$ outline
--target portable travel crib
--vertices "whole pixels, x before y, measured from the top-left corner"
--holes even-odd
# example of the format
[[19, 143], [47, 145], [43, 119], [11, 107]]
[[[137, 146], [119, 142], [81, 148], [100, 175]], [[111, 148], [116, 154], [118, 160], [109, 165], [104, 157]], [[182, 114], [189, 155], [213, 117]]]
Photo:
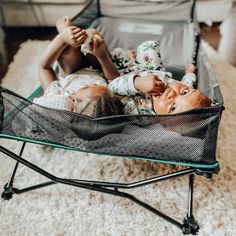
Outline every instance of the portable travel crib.
[[[160, 41], [161, 53], [167, 69], [172, 72], [175, 78], [181, 78], [186, 64], [194, 62], [197, 66], [198, 81], [197, 87], [213, 101], [214, 105], [209, 108], [195, 109], [173, 115], [124, 115], [98, 118], [94, 119], [73, 113], [39, 106], [31, 102], [33, 98], [42, 94], [42, 89], [38, 88], [28, 99], [22, 97], [0, 86], [0, 126], [0, 138], [14, 139], [23, 142], [20, 153], [16, 154], [0, 145], [0, 151], [17, 161], [9, 181], [5, 186], [1, 197], [7, 200], [11, 199], [13, 194], [18, 194], [59, 183], [101, 192], [127, 198], [131, 200], [178, 227], [186, 234], [194, 234], [198, 232], [199, 227], [192, 213], [194, 175], [200, 175], [210, 178], [219, 171], [219, 165], [215, 157], [218, 127], [223, 109], [223, 99], [217, 82], [201, 45], [198, 25], [195, 14], [195, 1], [178, 0], [136, 1], [123, 0], [119, 1], [102, 0], [98, 1], [88, 1], [87, 7], [73, 19], [74, 24], [84, 28], [91, 27], [95, 28], [104, 35], [110, 49], [117, 47], [129, 48], [134, 47], [145, 40], [154, 39]], [[181, 170], [132, 183], [117, 183], [60, 178], [45, 171], [22, 157], [23, 151], [26, 143], [33, 143], [71, 150], [126, 157], [165, 163], [181, 165], [185, 167]], [[187, 215], [182, 224], [144, 202], [125, 192], [119, 190], [139, 187], [184, 175], [189, 175], [189, 191]], [[13, 186], [13, 182], [19, 163], [24, 165], [48, 178], [50, 181], [22, 189], [18, 189]]]

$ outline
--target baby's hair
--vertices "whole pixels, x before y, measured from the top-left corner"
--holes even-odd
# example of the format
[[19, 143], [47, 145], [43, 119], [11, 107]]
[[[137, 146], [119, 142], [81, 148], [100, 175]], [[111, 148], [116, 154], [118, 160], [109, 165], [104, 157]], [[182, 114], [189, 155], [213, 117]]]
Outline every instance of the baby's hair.
[[196, 108], [200, 108], [209, 107], [211, 106], [212, 102], [206, 95], [202, 95], [200, 99], [199, 98], [198, 103], [196, 107]]
[[105, 116], [121, 115], [123, 112], [123, 106], [119, 99], [118, 98], [114, 96], [100, 95], [101, 96], [97, 96], [90, 100], [84, 107], [79, 110], [76, 111], [77, 113], [92, 117], [92, 118], [107, 117]]

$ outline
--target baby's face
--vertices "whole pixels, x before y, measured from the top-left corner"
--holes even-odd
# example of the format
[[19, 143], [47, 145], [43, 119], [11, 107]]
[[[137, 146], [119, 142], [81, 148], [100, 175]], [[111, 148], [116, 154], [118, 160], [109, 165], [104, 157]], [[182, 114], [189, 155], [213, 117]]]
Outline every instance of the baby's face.
[[204, 99], [206, 99], [206, 96], [204, 95], [198, 90], [190, 88], [185, 85], [181, 83], [174, 83], [170, 84], [167, 84], [164, 91], [163, 91], [162, 95], [158, 96], [154, 95], [152, 96], [153, 102], [153, 108], [156, 114], [172, 114], [181, 112], [195, 108], [201, 107], [200, 103]]

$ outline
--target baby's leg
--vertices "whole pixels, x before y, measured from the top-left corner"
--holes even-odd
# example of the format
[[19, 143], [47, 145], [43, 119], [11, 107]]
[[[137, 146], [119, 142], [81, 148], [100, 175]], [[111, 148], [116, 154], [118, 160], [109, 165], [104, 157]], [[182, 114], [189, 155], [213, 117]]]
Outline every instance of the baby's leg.
[[144, 43], [140, 44], [138, 48], [137, 49], [136, 61], [147, 69], [150, 70], [158, 70], [165, 71], [165, 70], [161, 57], [159, 43], [156, 41], [145, 41]]
[[92, 54], [91, 53], [87, 53], [84, 57], [85, 57], [85, 66], [88, 67], [92, 66], [92, 68], [96, 69], [101, 70], [102, 68], [96, 57]]
[[[68, 46], [62, 53], [58, 59], [59, 72], [61, 76], [65, 76], [80, 69], [84, 67], [85, 61], [84, 55], [81, 52], [80, 47], [76, 47]], [[58, 33], [62, 32], [63, 30], [72, 25], [72, 23], [69, 17], [67, 16], [65, 16], [61, 18], [56, 22], [56, 26]]]
[[[89, 53], [85, 55], [81, 52], [81, 47], [77, 47], [77, 48], [70, 46], [69, 45], [63, 52], [61, 56], [58, 60], [59, 66], [61, 69], [60, 73], [62, 72], [66, 75], [84, 67], [88, 67], [92, 66], [94, 69], [98, 69], [101, 70], [101, 66], [97, 59], [94, 55]], [[57, 30], [59, 33], [63, 31], [67, 27], [72, 25], [72, 23], [69, 17], [68, 16], [64, 16], [57, 21], [56, 26]]]

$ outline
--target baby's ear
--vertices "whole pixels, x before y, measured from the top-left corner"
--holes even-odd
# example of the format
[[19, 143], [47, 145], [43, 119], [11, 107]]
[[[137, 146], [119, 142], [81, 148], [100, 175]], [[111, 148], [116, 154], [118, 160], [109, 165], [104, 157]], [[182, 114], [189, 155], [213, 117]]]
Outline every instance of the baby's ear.
[[70, 96], [69, 95], [66, 99], [66, 106], [68, 111], [73, 111], [74, 109], [74, 99]]

